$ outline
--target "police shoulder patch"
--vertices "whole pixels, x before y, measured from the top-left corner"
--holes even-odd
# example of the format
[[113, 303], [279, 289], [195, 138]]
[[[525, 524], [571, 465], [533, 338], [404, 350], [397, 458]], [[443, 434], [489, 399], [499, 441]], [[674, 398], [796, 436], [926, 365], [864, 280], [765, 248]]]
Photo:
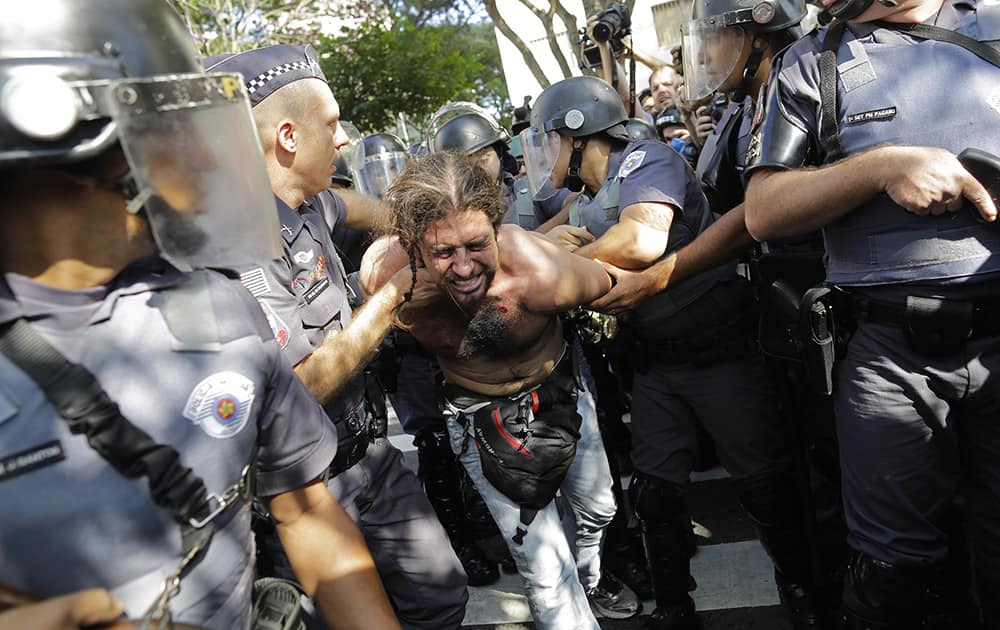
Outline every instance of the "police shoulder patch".
[[290, 334], [290, 329], [273, 308], [268, 304], [264, 302], [258, 302], [267, 319], [269, 325], [275, 340], [281, 349], [285, 348], [289, 342]]
[[248, 377], [236, 372], [218, 372], [203, 379], [192, 391], [184, 408], [183, 415], [197, 425], [210, 437], [221, 439], [232, 437], [241, 431], [247, 423], [254, 398], [255, 385]]
[[623, 178], [627, 177], [632, 172], [640, 166], [641, 166], [645, 158], [646, 152], [641, 150], [636, 150], [628, 154], [623, 161], [620, 167], [618, 177]]

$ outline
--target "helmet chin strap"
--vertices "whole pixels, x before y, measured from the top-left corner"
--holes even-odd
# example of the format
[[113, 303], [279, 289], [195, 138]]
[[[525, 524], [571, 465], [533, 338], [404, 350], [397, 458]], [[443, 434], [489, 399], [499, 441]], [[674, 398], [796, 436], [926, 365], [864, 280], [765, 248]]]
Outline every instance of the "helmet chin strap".
[[586, 140], [574, 139], [573, 147], [569, 162], [568, 172], [563, 185], [572, 192], [580, 192], [584, 187], [584, 183], [580, 175], [582, 160], [582, 154], [587, 144]]
[[754, 36], [751, 42], [752, 50], [744, 66], [740, 83], [732, 93], [732, 99], [737, 102], [743, 101], [751, 92], [753, 80], [759, 69], [763, 56], [764, 48], [766, 45], [766, 40]]

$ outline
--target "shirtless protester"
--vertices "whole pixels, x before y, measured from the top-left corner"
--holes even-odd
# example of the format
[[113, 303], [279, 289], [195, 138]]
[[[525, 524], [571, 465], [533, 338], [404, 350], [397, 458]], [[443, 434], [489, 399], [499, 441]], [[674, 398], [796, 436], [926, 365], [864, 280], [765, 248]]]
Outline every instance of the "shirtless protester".
[[[410, 163], [385, 198], [393, 207], [385, 235], [373, 244], [362, 263], [363, 289], [373, 293], [400, 269], [412, 264], [415, 276], [411, 299], [398, 311], [398, 323], [437, 357], [444, 377], [442, 405], [452, 447], [487, 504], [507, 542], [526, 586], [530, 609], [538, 628], [599, 629], [591, 608], [602, 616], [624, 618], [638, 613], [638, 603], [630, 592], [610, 577], [601, 579], [600, 550], [602, 531], [615, 512], [609, 469], [598, 429], [593, 397], [586, 388], [557, 314], [597, 298], [609, 289], [610, 281], [600, 264], [566, 252], [540, 236], [511, 224], [501, 224], [506, 208], [493, 179], [466, 157], [451, 153], [436, 153]], [[553, 498], [558, 489], [571, 507], [575, 521], [575, 556], [564, 534]]]

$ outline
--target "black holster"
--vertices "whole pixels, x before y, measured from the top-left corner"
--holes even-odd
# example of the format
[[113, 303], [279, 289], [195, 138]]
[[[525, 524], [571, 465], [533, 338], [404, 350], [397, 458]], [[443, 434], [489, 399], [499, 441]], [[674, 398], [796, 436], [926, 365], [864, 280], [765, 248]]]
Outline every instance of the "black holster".
[[836, 358], [835, 345], [836, 336], [833, 291], [832, 287], [821, 285], [808, 290], [802, 297], [799, 310], [799, 338], [802, 345], [803, 358], [808, 381], [815, 391], [823, 395], [830, 395], [833, 390], [833, 366]]

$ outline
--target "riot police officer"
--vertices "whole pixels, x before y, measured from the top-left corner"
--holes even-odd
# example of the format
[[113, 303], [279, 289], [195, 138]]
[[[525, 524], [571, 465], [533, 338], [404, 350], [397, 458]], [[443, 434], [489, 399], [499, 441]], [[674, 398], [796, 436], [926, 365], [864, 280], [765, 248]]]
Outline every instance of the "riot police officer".
[[[638, 340], [632, 402], [633, 460], [636, 472], [631, 489], [646, 543], [657, 604], [651, 619], [656, 628], [699, 628], [689, 591], [690, 522], [683, 492], [698, 452], [695, 423], [699, 423], [714, 437], [722, 463], [732, 476], [741, 502], [761, 531], [762, 539], [776, 560], [780, 592], [798, 608], [807, 597], [801, 586], [808, 573], [802, 557], [803, 535], [796, 508], [797, 492], [769, 381], [761, 363], [748, 342], [748, 332], [755, 324], [749, 288], [731, 261], [694, 275], [688, 280], [639, 304], [633, 315], [633, 332]], [[532, 109], [531, 128], [521, 133], [531, 181], [537, 188], [548, 178], [555, 185], [583, 191], [587, 200], [571, 210], [571, 221], [587, 228], [593, 240], [575, 250], [578, 254], [632, 268], [648, 266], [691, 241], [712, 223], [713, 218], [693, 172], [678, 154], [659, 141], [629, 142], [625, 129], [626, 113], [613, 89], [598, 79], [579, 77], [562, 81], [544, 90]], [[812, 615], [806, 612], [804, 622], [812, 623]]]
[[250, 627], [253, 556], [248, 504], [254, 488], [269, 506], [303, 586], [314, 594], [328, 622], [397, 627], [360, 534], [318, 479], [335, 454], [336, 438], [322, 411], [283, 360], [257, 304], [233, 278], [209, 270], [279, 253], [273, 202], [239, 76], [204, 74], [185, 26], [170, 6], [156, 0], [97, 0], [83, 4], [54, 0], [7, 8], [0, 30], [0, 192], [0, 214], [7, 226], [0, 237], [0, 499], [6, 507], [0, 523], [0, 585], [44, 602], [0, 614], [0, 626], [30, 628], [111, 623], [117, 616], [211, 627]]
[[354, 178], [358, 191], [381, 200], [385, 193], [404, 168], [410, 155], [401, 139], [391, 133], [379, 132], [364, 137], [358, 146], [353, 160]]
[[1000, 82], [996, 45], [1000, 8], [989, 2], [846, 0], [822, 3], [833, 23], [804, 37], [774, 60], [767, 98], [749, 144], [746, 224], [755, 238], [771, 239], [823, 228], [827, 282], [840, 288], [837, 309], [857, 326], [835, 368], [834, 407], [840, 444], [843, 492], [851, 552], [842, 606], [848, 628], [977, 627], [970, 615], [962, 530], [970, 535], [975, 585], [987, 627], [1000, 628], [1000, 485], [998, 481], [997, 362], [1000, 340], [997, 302], [1000, 234], [992, 224], [997, 210], [988, 193], [956, 156], [969, 147], [995, 152], [1000, 143], [997, 86]]
[[[468, 596], [466, 577], [414, 474], [403, 464], [401, 452], [388, 442], [383, 391], [373, 391], [355, 364], [351, 378], [341, 387], [331, 388], [331, 376], [343, 369], [344, 353], [330, 353], [331, 344], [361, 327], [351, 349], [365, 357], [378, 346], [388, 329], [393, 308], [404, 300], [394, 291], [376, 293], [353, 315], [351, 294], [342, 263], [333, 246], [323, 204], [333, 163], [348, 140], [339, 126], [339, 108], [324, 79], [313, 49], [308, 46], [274, 46], [207, 60], [206, 67], [240, 72], [254, 90], [250, 99], [277, 207], [284, 252], [282, 258], [245, 269], [240, 277], [268, 315], [277, 340], [291, 364], [336, 425], [340, 439], [337, 456], [326, 475], [329, 489], [357, 522], [368, 539], [380, 573], [402, 622], [410, 628], [450, 628], [460, 626]], [[373, 197], [401, 168], [407, 156], [401, 142], [386, 133], [360, 143], [365, 151], [355, 163], [355, 183]]]
[[434, 121], [435, 131], [429, 142], [430, 152], [454, 151], [474, 158], [487, 172], [495, 177], [508, 204], [508, 211], [504, 218], [504, 223], [515, 223], [528, 230], [534, 230], [539, 224], [531, 198], [516, 189], [519, 168], [516, 158], [510, 153], [509, 134], [492, 117], [478, 108], [465, 111], [461, 109], [465, 104], [458, 103], [456, 109], [444, 109]]

